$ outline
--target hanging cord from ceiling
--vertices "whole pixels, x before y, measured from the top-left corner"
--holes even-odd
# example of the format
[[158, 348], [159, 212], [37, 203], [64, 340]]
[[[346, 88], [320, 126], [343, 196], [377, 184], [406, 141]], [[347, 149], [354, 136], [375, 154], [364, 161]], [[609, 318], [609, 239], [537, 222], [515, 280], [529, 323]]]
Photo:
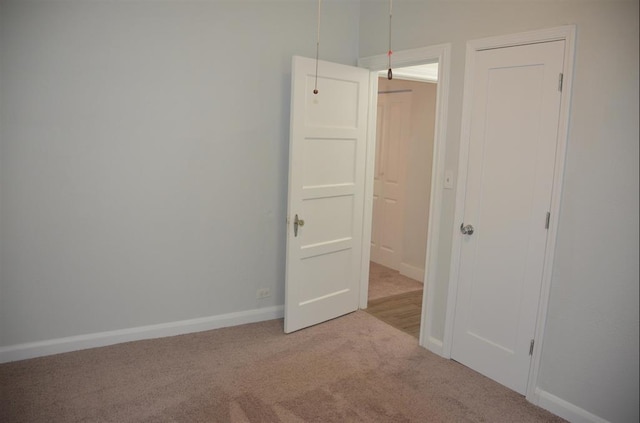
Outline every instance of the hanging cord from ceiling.
[[317, 86], [318, 82], [318, 68], [319, 56], [320, 34], [320, 26], [321, 8], [321, 4], [322, 0], [318, 0], [317, 24], [317, 39], [316, 48], [315, 79], [315, 83], [313, 92], [314, 96], [318, 94], [318, 90]]
[[389, 24], [388, 47], [388, 71], [387, 76], [388, 80], [392, 80], [393, 76], [392, 68], [391, 64], [392, 48], [391, 42], [392, 32], [392, 12], [393, 0], [389, 0]]

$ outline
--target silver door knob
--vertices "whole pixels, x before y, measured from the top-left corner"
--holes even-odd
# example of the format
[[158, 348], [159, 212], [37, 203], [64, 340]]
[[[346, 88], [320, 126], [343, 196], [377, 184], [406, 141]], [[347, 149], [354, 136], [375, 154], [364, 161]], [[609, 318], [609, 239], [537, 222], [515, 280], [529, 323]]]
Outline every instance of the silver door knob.
[[461, 233], [465, 235], [472, 235], [474, 232], [474, 227], [471, 225], [464, 225], [464, 223], [461, 223], [460, 228]]

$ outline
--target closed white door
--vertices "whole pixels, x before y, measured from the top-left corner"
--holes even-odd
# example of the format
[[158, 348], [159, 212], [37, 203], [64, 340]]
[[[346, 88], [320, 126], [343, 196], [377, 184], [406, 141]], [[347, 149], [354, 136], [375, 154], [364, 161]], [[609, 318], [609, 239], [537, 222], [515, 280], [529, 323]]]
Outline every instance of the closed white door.
[[376, 156], [374, 176], [373, 217], [371, 244], [371, 261], [399, 271], [402, 258], [407, 157], [410, 132], [411, 92], [397, 92], [378, 94]]
[[472, 101], [464, 212], [464, 222], [459, 222], [461, 243], [452, 350], [452, 358], [522, 394], [526, 391], [541, 286], [547, 236], [547, 214], [550, 208], [555, 161], [561, 94], [559, 82], [564, 60], [564, 40], [544, 43], [480, 51], [475, 54], [475, 70], [471, 85]]
[[356, 310], [358, 307], [362, 246], [367, 117], [369, 90], [369, 70], [321, 61], [318, 67], [318, 94], [314, 94], [316, 65], [315, 60], [294, 56], [292, 69], [291, 118], [289, 162], [288, 215], [285, 297], [285, 332], [290, 332], [322, 322]]

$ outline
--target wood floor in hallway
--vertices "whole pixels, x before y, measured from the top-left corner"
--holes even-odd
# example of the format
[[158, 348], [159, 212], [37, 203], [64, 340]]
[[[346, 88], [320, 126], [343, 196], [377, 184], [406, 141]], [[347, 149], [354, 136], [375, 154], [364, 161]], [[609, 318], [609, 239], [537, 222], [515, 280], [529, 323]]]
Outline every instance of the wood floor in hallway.
[[370, 269], [369, 294], [368, 308], [364, 311], [396, 328], [417, 338], [419, 337], [423, 294], [422, 283], [403, 276], [397, 271], [372, 262]]
[[417, 338], [419, 337], [421, 315], [422, 297], [422, 290], [417, 291], [413, 291], [389, 297], [369, 301], [368, 307], [365, 311], [375, 317], [396, 328]]

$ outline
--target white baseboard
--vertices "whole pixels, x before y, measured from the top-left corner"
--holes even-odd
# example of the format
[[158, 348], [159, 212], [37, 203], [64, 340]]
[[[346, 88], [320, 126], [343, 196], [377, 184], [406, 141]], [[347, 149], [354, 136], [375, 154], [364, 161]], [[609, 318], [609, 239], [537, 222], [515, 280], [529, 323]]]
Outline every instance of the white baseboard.
[[428, 337], [427, 342], [425, 346], [425, 348], [434, 353], [440, 356], [443, 356], [443, 345], [442, 341], [432, 337]]
[[284, 316], [284, 306], [279, 306], [270, 307], [226, 314], [139, 327], [54, 339], [43, 341], [0, 347], [0, 363], [15, 361], [55, 354], [111, 345], [126, 342], [172, 336], [203, 331], [280, 318]]
[[425, 273], [425, 269], [404, 263], [401, 263], [399, 271], [401, 275], [403, 275], [418, 281], [422, 283], [424, 282]]
[[556, 396], [538, 388], [536, 389], [537, 405], [551, 412], [556, 415], [565, 419], [572, 423], [609, 423], [608, 421], [585, 410]]

